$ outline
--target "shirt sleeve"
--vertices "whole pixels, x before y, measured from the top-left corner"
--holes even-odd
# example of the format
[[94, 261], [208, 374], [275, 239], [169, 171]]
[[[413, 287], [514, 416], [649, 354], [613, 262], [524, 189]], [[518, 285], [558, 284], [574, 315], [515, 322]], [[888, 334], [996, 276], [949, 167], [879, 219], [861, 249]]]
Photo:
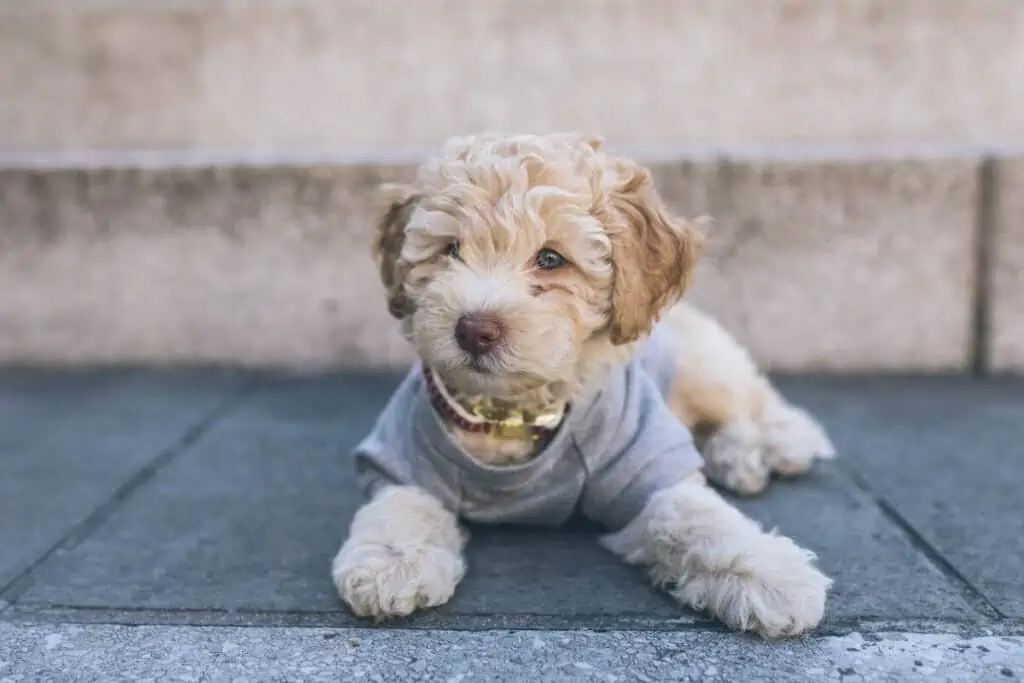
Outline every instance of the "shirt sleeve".
[[639, 363], [633, 362], [608, 381], [592, 409], [591, 420], [581, 435], [579, 446], [588, 475], [581, 502], [583, 515], [613, 530], [621, 529], [639, 514], [654, 493], [676, 484], [703, 466], [703, 461], [695, 446], [691, 433], [669, 410], [655, 382]]
[[415, 484], [413, 467], [409, 456], [413, 447], [410, 437], [410, 416], [416, 389], [416, 377], [411, 372], [396, 390], [375, 422], [370, 432], [354, 449], [353, 456], [356, 477], [360, 490], [366, 499], [372, 498], [380, 489], [392, 485]]

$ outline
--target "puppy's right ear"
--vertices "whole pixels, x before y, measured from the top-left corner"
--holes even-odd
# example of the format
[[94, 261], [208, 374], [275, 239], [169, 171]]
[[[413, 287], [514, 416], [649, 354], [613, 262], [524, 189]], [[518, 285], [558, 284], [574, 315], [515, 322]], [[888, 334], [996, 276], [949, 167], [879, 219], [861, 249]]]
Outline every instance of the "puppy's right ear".
[[410, 306], [405, 294], [403, 285], [407, 268], [401, 261], [400, 256], [405, 240], [405, 228], [421, 196], [411, 186], [395, 184], [385, 184], [380, 187], [378, 196], [380, 215], [373, 242], [372, 253], [387, 294], [388, 310], [393, 317], [401, 319], [410, 313]]

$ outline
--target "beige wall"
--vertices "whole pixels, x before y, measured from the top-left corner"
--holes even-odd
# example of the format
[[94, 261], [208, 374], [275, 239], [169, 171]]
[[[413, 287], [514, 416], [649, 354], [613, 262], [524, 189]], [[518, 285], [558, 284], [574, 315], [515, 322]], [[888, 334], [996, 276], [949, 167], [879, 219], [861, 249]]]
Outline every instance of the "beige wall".
[[[769, 367], [782, 370], [968, 371], [981, 343], [992, 369], [1024, 373], [1024, 87], [1024, 4], [1013, 0], [832, 0], [544, 0], [252, 0], [0, 0], [0, 326], [0, 362], [218, 362], [296, 368], [395, 366], [410, 356], [385, 313], [367, 252], [369, 188], [379, 179], [410, 174], [413, 161], [447, 135], [487, 129], [521, 130], [588, 129], [605, 135], [610, 145], [654, 161], [663, 191], [680, 211], [715, 215], [715, 234], [690, 296], [721, 319]], [[982, 157], [1000, 155], [992, 187], [980, 188]], [[981, 236], [988, 238], [988, 272], [975, 273]], [[973, 329], [978, 292], [984, 293], [985, 331]], [[242, 168], [240, 159], [262, 159], [265, 168]]]
[[714, 146], [789, 143], [922, 141], [952, 143], [1024, 140], [1024, 88], [1020, 87], [1024, 48], [1024, 4], [1014, 0], [829, 0], [543, 0], [373, 0], [0, 0], [0, 150], [119, 149], [353, 149], [432, 146], [448, 135], [484, 129], [521, 130], [590, 129], [624, 145]]

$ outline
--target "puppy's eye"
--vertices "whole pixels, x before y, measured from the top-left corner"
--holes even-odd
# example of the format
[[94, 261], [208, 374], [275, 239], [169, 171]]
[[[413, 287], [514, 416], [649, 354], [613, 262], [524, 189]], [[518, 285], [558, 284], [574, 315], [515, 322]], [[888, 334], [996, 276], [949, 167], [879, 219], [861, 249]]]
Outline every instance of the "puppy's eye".
[[455, 259], [460, 259], [459, 251], [460, 245], [458, 240], [454, 240], [447, 245], [444, 253], [448, 256]]
[[564, 257], [556, 251], [548, 248], [544, 248], [539, 251], [535, 258], [537, 267], [543, 270], [554, 270], [564, 265], [565, 261]]

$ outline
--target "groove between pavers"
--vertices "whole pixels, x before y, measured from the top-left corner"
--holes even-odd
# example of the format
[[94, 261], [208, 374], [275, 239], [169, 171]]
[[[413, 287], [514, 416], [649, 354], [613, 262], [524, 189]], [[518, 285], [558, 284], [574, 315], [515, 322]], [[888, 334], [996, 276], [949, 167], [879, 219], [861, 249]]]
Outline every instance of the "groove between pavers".
[[103, 501], [77, 523], [68, 529], [55, 543], [36, 558], [15, 577], [0, 587], [0, 605], [9, 608], [17, 604], [18, 598], [31, 587], [38, 572], [44, 569], [48, 562], [60, 553], [74, 548], [102, 526], [135, 493], [201, 438], [203, 434], [219, 420], [229, 414], [255, 388], [255, 380], [242, 382], [233, 389], [227, 389], [220, 404], [211, 409], [207, 415], [188, 428], [174, 444], [158, 453], [146, 464], [126, 479]]
[[852, 483], [865, 493], [880, 513], [885, 518], [905, 536], [913, 548], [930, 563], [949, 581], [959, 587], [964, 598], [980, 616], [1001, 621], [1008, 617], [948, 559], [922, 535], [898, 509], [882, 495], [875, 491], [866, 478], [851, 463], [840, 461], [838, 465]]

